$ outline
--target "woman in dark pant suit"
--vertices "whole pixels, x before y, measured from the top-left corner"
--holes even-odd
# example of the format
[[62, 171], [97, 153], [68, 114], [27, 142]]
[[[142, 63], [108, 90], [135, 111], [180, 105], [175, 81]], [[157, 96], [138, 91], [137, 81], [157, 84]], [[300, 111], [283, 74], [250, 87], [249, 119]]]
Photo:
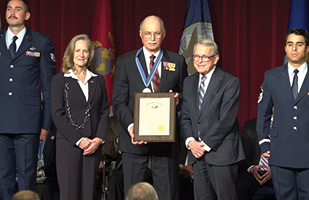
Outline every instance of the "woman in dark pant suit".
[[52, 115], [54, 123], [57, 128], [57, 139], [56, 156], [57, 174], [60, 191], [60, 200], [67, 200], [72, 199], [77, 200], [91, 200], [94, 198], [95, 184], [101, 151], [101, 144], [104, 142], [108, 132], [108, 125], [109, 105], [106, 91], [104, 78], [100, 75], [96, 75], [90, 71], [93, 62], [94, 52], [91, 42], [87, 35], [77, 35], [72, 39], [67, 48], [64, 55], [62, 72], [54, 76], [52, 80], [51, 93]]

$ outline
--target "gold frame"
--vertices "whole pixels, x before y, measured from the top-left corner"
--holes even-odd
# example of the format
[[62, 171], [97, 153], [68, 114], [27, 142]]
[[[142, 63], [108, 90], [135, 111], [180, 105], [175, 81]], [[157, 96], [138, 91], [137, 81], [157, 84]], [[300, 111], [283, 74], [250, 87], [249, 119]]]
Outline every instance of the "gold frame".
[[[157, 142], [175, 142], [175, 136], [176, 114], [176, 108], [174, 96], [174, 93], [135, 93], [134, 98], [134, 135], [135, 133], [134, 141]], [[159, 117], [157, 112], [169, 106], [168, 116]], [[146, 134], [150, 132], [153, 133], [154, 131], [157, 133], [163, 133], [163, 135], [159, 134]], [[145, 122], [146, 119], [148, 125], [142, 125], [141, 121]], [[160, 103], [151, 101], [157, 98]], [[154, 129], [155, 125], [153, 124], [159, 124], [157, 127], [158, 130]], [[149, 117], [148, 113], [152, 113], [156, 114]], [[142, 119], [140, 118], [141, 114], [143, 116], [148, 115]], [[167, 128], [163, 125], [159, 125], [164, 124], [168, 126]], [[167, 123], [165, 119], [169, 119]], [[148, 130], [147, 126], [151, 126]], [[141, 101], [144, 103], [141, 106]], [[153, 110], [151, 109], [158, 109], [159, 110]], [[167, 103], [170, 105], [165, 105]], [[163, 113], [165, 114], [166, 110]]]

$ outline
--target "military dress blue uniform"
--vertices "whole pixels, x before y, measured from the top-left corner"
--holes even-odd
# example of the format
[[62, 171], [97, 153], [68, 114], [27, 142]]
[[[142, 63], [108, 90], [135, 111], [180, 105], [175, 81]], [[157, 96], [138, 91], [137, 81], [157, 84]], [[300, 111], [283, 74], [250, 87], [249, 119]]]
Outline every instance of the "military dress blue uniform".
[[[11, 57], [6, 44], [6, 33], [8, 28], [0, 31], [0, 127], [0, 199], [11, 199], [14, 193], [16, 170], [17, 168], [17, 173], [19, 190], [23, 190], [27, 189], [34, 190], [35, 188], [37, 153], [39, 142], [39, 135], [42, 129], [50, 130], [52, 123], [50, 104], [50, 86], [52, 76], [56, 73], [55, 64], [54, 47], [52, 46], [50, 37], [46, 35], [27, 29], [22, 41], [13, 58]], [[41, 100], [41, 90], [43, 95], [43, 100]]]
[[[262, 85], [262, 91], [259, 98], [258, 108], [257, 129], [262, 152], [270, 151], [270, 155], [269, 163], [271, 168], [274, 186], [276, 190], [276, 185], [280, 184], [280, 191], [275, 191], [279, 193], [291, 194], [293, 191], [286, 191], [291, 186], [304, 187], [304, 184], [309, 184], [309, 113], [309, 76], [307, 71], [302, 85], [297, 86], [300, 88], [297, 98], [295, 100], [292, 93], [290, 79], [288, 71], [288, 66], [287, 64], [270, 70], [265, 73], [264, 81]], [[284, 176], [281, 170], [289, 170], [298, 175], [292, 176]], [[272, 128], [270, 130], [270, 125], [272, 110], [273, 105], [274, 107], [274, 112]], [[308, 190], [305, 191], [306, 200], [309, 196]], [[270, 143], [262, 143], [266, 140], [270, 140]], [[290, 198], [286, 196], [282, 199], [290, 199]], [[308, 67], [308, 63], [306, 61], [305, 66]], [[295, 196], [291, 199], [297, 199]], [[275, 178], [279, 176], [279, 180]]]

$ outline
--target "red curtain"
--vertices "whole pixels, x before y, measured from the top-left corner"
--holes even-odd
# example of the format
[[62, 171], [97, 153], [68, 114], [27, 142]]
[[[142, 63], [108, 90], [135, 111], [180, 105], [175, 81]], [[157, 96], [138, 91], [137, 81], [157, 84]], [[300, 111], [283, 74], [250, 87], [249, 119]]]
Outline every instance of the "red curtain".
[[[257, 100], [260, 87], [263, 81], [264, 72], [269, 69], [282, 65], [283, 61], [285, 40], [285, 36], [287, 29], [290, 5], [290, 0], [235, 0], [231, 1], [221, 0], [208, 0], [213, 25], [214, 37], [219, 46], [220, 58], [218, 66], [238, 77], [241, 82], [241, 98], [239, 111], [238, 115], [241, 127], [245, 121], [256, 117], [257, 111]], [[148, 15], [156, 15], [161, 17], [165, 24], [167, 35], [163, 43], [163, 47], [174, 52], [178, 52], [179, 42], [182, 34], [188, 0], [111, 0], [114, 31], [114, 36], [116, 44], [116, 55], [120, 55], [131, 51], [140, 48], [142, 45], [138, 34], [140, 22]], [[92, 25], [95, 7], [95, 0], [55, 0], [51, 1], [33, 0], [28, 0], [30, 7], [31, 17], [27, 24], [28, 28], [50, 35], [55, 48], [55, 52], [57, 61], [57, 70], [59, 71], [61, 67], [61, 59], [67, 45], [72, 37], [81, 33], [92, 35]], [[4, 18], [7, 1], [0, 1], [0, 8], [2, 23], [2, 28], [6, 27], [5, 16]]]

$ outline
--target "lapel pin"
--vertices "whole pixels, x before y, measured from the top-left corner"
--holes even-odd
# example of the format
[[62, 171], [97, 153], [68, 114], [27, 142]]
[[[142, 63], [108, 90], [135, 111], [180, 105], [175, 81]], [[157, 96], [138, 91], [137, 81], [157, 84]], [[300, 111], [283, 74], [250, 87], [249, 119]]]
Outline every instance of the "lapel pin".
[[285, 75], [284, 71], [283, 73], [282, 71], [282, 75]]
[[36, 50], [36, 48], [34, 47], [30, 47], [30, 50]]
[[89, 81], [92, 83], [93, 83], [93, 80]]

